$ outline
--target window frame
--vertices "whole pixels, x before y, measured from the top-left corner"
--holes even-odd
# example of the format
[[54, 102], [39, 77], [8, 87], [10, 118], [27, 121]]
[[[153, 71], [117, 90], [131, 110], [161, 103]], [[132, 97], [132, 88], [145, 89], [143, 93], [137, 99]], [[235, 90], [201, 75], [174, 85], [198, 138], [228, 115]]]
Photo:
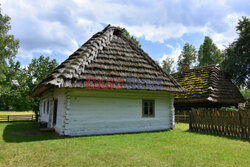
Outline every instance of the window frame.
[[[145, 118], [154, 118], [155, 116], [155, 100], [149, 100], [143, 99], [142, 102], [142, 117]], [[144, 112], [145, 110], [144, 111], [145, 106], [145, 104], [144, 106], [145, 102], [151, 102], [152, 104], [152, 108], [153, 112], [152, 116], [150, 113], [149, 115], [149, 108], [148, 110], [148, 114], [144, 114], [146, 113]]]

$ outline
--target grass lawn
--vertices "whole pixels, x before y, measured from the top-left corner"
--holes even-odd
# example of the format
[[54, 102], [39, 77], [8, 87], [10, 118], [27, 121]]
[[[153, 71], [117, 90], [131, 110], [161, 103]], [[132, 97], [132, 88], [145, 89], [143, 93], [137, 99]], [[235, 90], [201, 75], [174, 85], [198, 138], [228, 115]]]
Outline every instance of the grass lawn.
[[196, 133], [188, 131], [188, 124], [177, 124], [175, 130], [159, 132], [131, 134], [111, 135], [80, 137], [64, 138], [50, 132], [44, 132], [42, 133], [37, 130], [37, 123], [27, 122], [25, 123], [0, 123], [0, 166], [63, 166], [147, 166], [151, 167], [166, 166], [243, 166], [249, 166], [250, 162], [250, 142], [232, 138]]
[[0, 111], [0, 115], [19, 115], [32, 114], [36, 114], [32, 111]]

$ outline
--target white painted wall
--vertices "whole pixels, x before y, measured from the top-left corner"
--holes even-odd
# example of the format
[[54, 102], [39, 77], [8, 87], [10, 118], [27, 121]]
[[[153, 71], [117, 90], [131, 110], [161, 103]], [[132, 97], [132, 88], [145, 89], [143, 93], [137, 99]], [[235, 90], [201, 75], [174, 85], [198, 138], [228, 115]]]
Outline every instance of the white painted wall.
[[[62, 134], [63, 117], [64, 109], [64, 105], [65, 97], [64, 93], [65, 89], [52, 89], [54, 90], [49, 90], [42, 94], [44, 95], [41, 96], [40, 107], [39, 105], [40, 115], [40, 121], [49, 123], [48, 124], [48, 127], [53, 127], [57, 133]], [[58, 101], [57, 114], [57, 119], [56, 124], [54, 127], [53, 122], [53, 115], [54, 103], [54, 99], [57, 99]], [[49, 110], [47, 113], [47, 101], [49, 101]], [[44, 110], [44, 101], [45, 103], [45, 113]]]
[[[55, 89], [54, 92], [54, 98], [58, 100], [57, 115], [56, 125], [54, 127], [56, 132], [60, 134], [62, 134], [63, 119], [64, 109], [65, 94], [64, 93], [65, 90], [63, 89]], [[53, 110], [52, 108], [52, 112], [53, 114]]]
[[49, 92], [45, 92], [42, 96], [40, 102], [39, 110], [40, 112], [40, 121], [43, 122], [48, 122], [49, 118], [50, 110], [51, 107], [49, 106], [49, 111], [47, 111], [47, 107], [48, 103], [47, 103], [49, 100], [49, 104], [50, 106], [50, 99], [53, 95], [52, 96], [51, 92], [47, 91]]
[[[165, 130], [173, 127], [172, 122], [172, 94], [165, 92], [137, 91], [128, 91], [126, 90], [122, 91], [98, 90], [71, 89], [70, 92], [70, 103], [67, 107], [68, 109], [65, 113], [65, 129], [62, 134], [66, 135], [75, 136], [84, 135], [105, 134], [116, 133], [137, 132], [144, 131]], [[142, 99], [155, 100], [155, 117], [149, 118], [142, 117]]]
[[[57, 89], [49, 90], [42, 95], [40, 106], [41, 121], [49, 122], [48, 127], [54, 127], [56, 132], [62, 135], [78, 136], [83, 135], [108, 134], [117, 133], [151, 131], [168, 129], [174, 127], [173, 112], [174, 112], [173, 103], [173, 96], [171, 93], [158, 91], [144, 91], [136, 90], [138, 91], [124, 90], [97, 90], [75, 89], [61, 89]], [[142, 100], [155, 100], [155, 117], [149, 118], [142, 117]], [[53, 116], [54, 99], [58, 99], [57, 122], [55, 126], [52, 126]], [[50, 101], [50, 108], [48, 114], [43, 112], [43, 102], [48, 100]], [[47, 108], [47, 102], [45, 106]]]

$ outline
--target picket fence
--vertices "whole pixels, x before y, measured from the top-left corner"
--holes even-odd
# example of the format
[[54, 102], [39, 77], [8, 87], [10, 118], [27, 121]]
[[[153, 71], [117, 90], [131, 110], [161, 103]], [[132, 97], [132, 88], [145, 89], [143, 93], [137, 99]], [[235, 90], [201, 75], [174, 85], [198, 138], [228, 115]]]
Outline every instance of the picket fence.
[[238, 137], [242, 138], [249, 139], [250, 135], [250, 110], [232, 111], [228, 111], [217, 109], [196, 109], [189, 112], [189, 129], [192, 131], [211, 133], [216, 134], [228, 136]]

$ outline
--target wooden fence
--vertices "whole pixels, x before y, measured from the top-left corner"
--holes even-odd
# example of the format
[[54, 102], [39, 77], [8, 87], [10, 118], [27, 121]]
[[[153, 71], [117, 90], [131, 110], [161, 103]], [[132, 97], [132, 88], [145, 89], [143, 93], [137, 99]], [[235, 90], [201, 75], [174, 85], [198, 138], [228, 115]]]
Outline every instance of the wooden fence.
[[34, 114], [24, 114], [22, 115], [0, 115], [0, 122], [8, 122], [23, 121], [32, 121], [36, 120], [36, 115]]
[[175, 122], [178, 123], [189, 123], [189, 110], [176, 110], [175, 113]]
[[249, 139], [250, 137], [250, 110], [234, 111], [227, 111], [216, 109], [197, 109], [199, 110], [194, 110], [190, 111], [189, 128], [190, 130], [200, 132], [204, 132], [222, 135], [237, 137]]
[[175, 115], [175, 122], [178, 123], [188, 123], [189, 121], [189, 115]]

